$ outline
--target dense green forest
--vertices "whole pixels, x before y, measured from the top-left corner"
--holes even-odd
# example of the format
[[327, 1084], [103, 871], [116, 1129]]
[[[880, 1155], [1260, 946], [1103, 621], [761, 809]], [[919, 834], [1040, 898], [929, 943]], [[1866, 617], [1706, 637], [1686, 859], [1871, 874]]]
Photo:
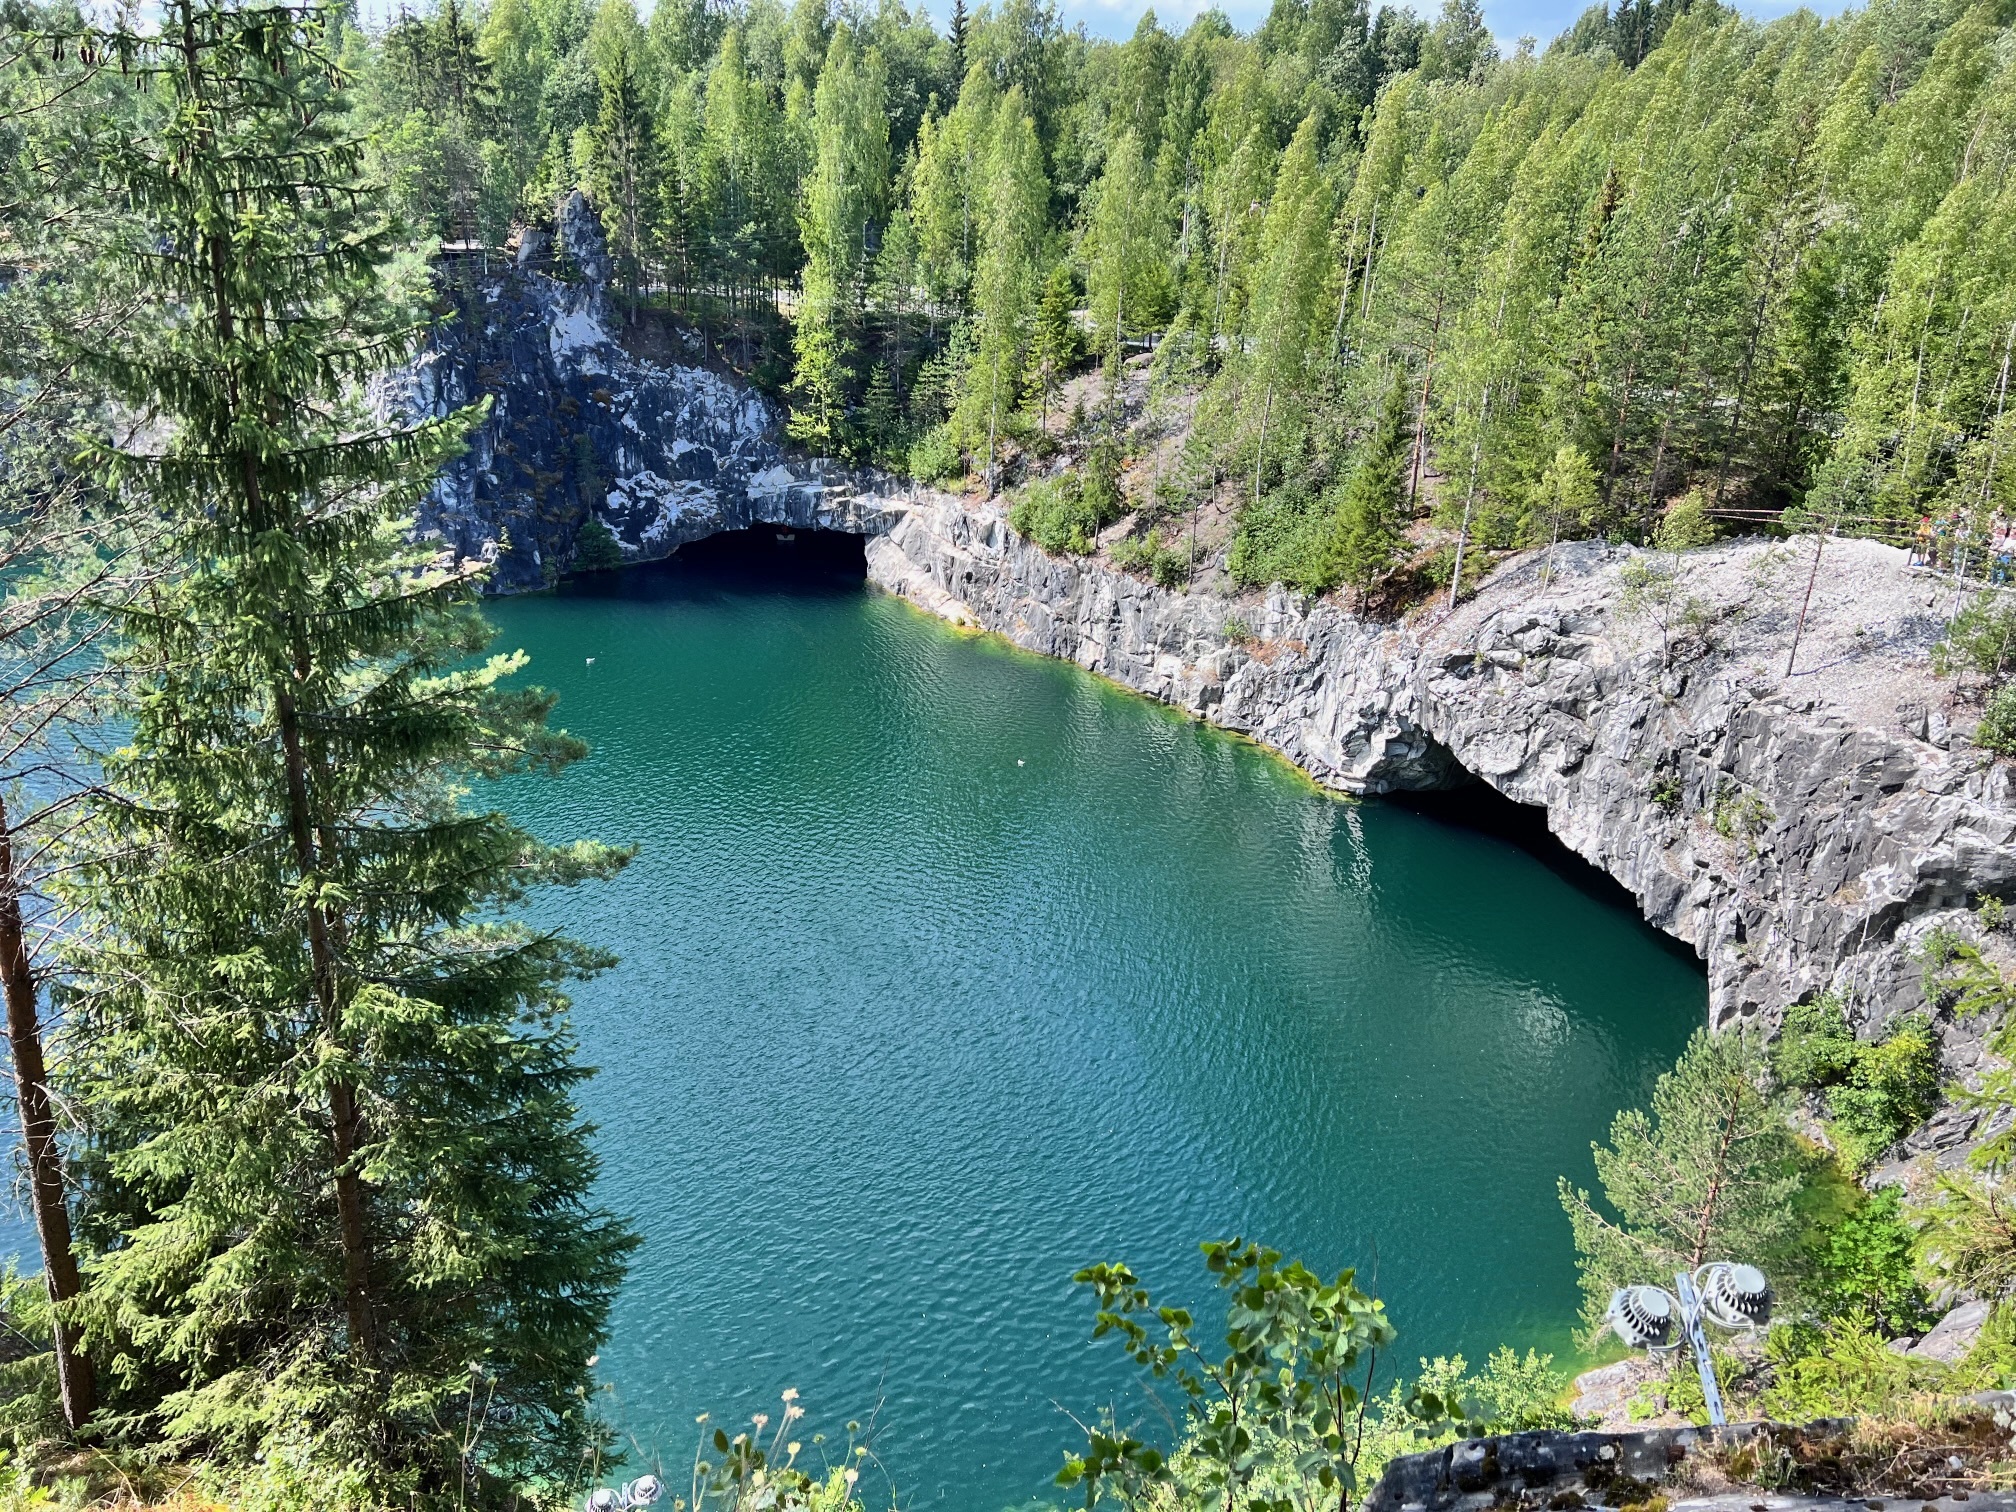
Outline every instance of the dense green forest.
[[[608, 877], [628, 854], [597, 843], [545, 844], [468, 797], [487, 778], [562, 770], [582, 753], [487, 641], [480, 562], [448, 562], [406, 538], [410, 513], [481, 407], [404, 426], [370, 413], [362, 382], [420, 350], [445, 306], [428, 264], [442, 242], [496, 246], [584, 185], [608, 227], [630, 319], [683, 318], [788, 402], [804, 443], [1017, 493], [1017, 518], [1047, 544], [1083, 551], [1104, 522], [1231, 501], [1234, 575], [1313, 588], [1375, 582], [1423, 514], [1493, 547], [1591, 531], [1653, 537], [1724, 506], [1865, 520], [2007, 507], [2006, 390], [2016, 327], [2016, 41], [2002, 9], [1914, 0], [1760, 26], [1709, 5], [1591, 12], [1554, 44], [1501, 57], [1465, 0], [1435, 18], [1285, 0], [1251, 37], [1208, 13], [1178, 39], [1147, 18], [1127, 44], [1095, 42], [1029, 0], [956, 16], [947, 37], [918, 12], [613, 0], [451, 2], [370, 33], [349, 12], [178, 0], [130, 26], [10, 1], [0, 13], [0, 521], [0, 969], [44, 1279], [6, 1285], [0, 1435], [37, 1472], [133, 1479], [188, 1465], [247, 1507], [539, 1506], [579, 1495], [612, 1445], [591, 1374], [634, 1237], [597, 1204], [566, 990], [611, 963], [596, 948], [510, 921], [528, 891]], [[1563, 1184], [1591, 1301], [1721, 1248], [1765, 1259], [1792, 1317], [1751, 1396], [1774, 1413], [1904, 1410], [1915, 1394], [2016, 1380], [2016, 1321], [2004, 1310], [1971, 1360], [1942, 1376], [1886, 1347], [1928, 1325], [1936, 1291], [2012, 1292], [2004, 1131], [1910, 1205], [1857, 1184], [1942, 1096], [1929, 1018], [1857, 1039], [1842, 1002], [1797, 1007], [1777, 1048], [1706, 1035], [1595, 1158], [1602, 1200]], [[1536, 1356], [1436, 1362], [1371, 1412], [1347, 1376], [1392, 1330], [1364, 1293], [1236, 1245], [1206, 1255], [1260, 1304], [1202, 1373], [1170, 1454], [1097, 1430], [1066, 1476], [1123, 1505], [1347, 1506], [1366, 1442], [1383, 1454], [1473, 1425], [1560, 1422], [1559, 1384]], [[1981, 949], [2009, 925], [1996, 904], [1927, 946], [1927, 1014], [1983, 1017], [2007, 1059], [2014, 988]], [[850, 1505], [854, 1481], [789, 1479], [744, 1434], [706, 1462], [708, 1506]], [[1149, 1367], [1189, 1342], [1123, 1266], [1087, 1271], [1103, 1321]], [[1178, 460], [1149, 488], [1126, 476], [1137, 388], [1196, 401]], [[2005, 1131], [2016, 1079], [1999, 1071], [1968, 1095]], [[1252, 1401], [1272, 1436], [1259, 1460], [1221, 1422]], [[2001, 621], [1976, 634], [1999, 669], [2010, 639]], [[1092, 464], [1046, 476], [1063, 447]]]
[[[2016, 330], [2016, 66], [2006, 5], [1884, 0], [1824, 22], [1806, 11], [1764, 26], [1709, 3], [1595, 8], [1553, 44], [1500, 57], [1472, 0], [1450, 0], [1434, 21], [1342, 0], [1281, 0], [1251, 36], [1209, 12], [1176, 37], [1147, 15], [1124, 45], [1093, 40], [1035, 0], [956, 14], [949, 38], [894, 0], [876, 10], [664, 0], [643, 17], [626, 0], [499, 0], [480, 14], [449, 3], [345, 44], [378, 165], [408, 220], [437, 236], [495, 242], [578, 183], [599, 205], [631, 298], [699, 318], [721, 340], [754, 322], [773, 331], [764, 377], [787, 393], [802, 441], [935, 476], [1039, 477], [1056, 444], [1050, 397], [1081, 356], [1108, 371], [1070, 435], [1095, 465], [1032, 501], [1019, 518], [1047, 545], [1080, 549], [1126, 505], [1152, 522], [1220, 496], [1237, 511], [1234, 577], [1318, 588], [1373, 580], [1422, 513], [1495, 547], [1594, 533], [1647, 540], [1676, 499], [1727, 512], [1804, 510], [1851, 526], [1930, 513], [1988, 515], [2016, 500], [2006, 387]], [[1131, 448], [1116, 395], [1123, 363], [1150, 350], [1157, 392], [1205, 392], [1181, 462], [1124, 500], [1114, 481]]]

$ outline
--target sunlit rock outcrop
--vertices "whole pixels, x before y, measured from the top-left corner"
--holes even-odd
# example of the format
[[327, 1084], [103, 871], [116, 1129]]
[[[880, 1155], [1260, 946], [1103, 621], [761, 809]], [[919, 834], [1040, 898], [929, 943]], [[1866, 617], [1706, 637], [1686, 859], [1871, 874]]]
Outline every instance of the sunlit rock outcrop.
[[580, 533], [591, 518], [607, 526], [630, 561], [665, 557], [687, 541], [764, 521], [873, 533], [888, 524], [872, 481], [784, 446], [780, 413], [765, 397], [707, 365], [704, 346], [691, 331], [672, 338], [684, 348], [675, 359], [651, 360], [626, 350], [607, 294], [611, 266], [593, 213], [578, 192], [560, 208], [555, 233], [525, 232], [514, 266], [458, 267], [442, 286], [458, 307], [421, 358], [373, 384], [373, 399], [383, 412], [438, 415], [487, 396], [492, 405], [463, 458], [448, 469], [420, 511], [419, 532], [467, 556], [494, 554], [493, 590], [507, 593], [550, 585], [573, 562]]
[[1169, 591], [1089, 562], [1053, 558], [1015, 535], [993, 508], [944, 499], [921, 503], [868, 549], [870, 578], [935, 612], [1079, 664], [1277, 748], [1325, 785], [1369, 794], [1481, 779], [1516, 801], [1544, 808], [1553, 834], [1632, 891], [1648, 921], [1694, 947], [1707, 963], [1713, 1021], [1732, 1024], [1834, 987], [1868, 1017], [1922, 1006], [1917, 946], [1934, 926], [1959, 922], [1978, 895], [2016, 896], [2016, 781], [1937, 711], [1927, 655], [1952, 591], [1904, 573], [1902, 553], [1870, 543], [1835, 543], [1802, 632], [1806, 672], [1783, 676], [1811, 543], [1738, 542], [1658, 564], [1677, 571], [1689, 626], [1663, 630], [1629, 587], [1637, 551], [1588, 543], [1562, 548], [1549, 570], [1532, 557], [1505, 567], [1455, 613], [1403, 626], [1374, 624], [1281, 590], [1243, 600]]

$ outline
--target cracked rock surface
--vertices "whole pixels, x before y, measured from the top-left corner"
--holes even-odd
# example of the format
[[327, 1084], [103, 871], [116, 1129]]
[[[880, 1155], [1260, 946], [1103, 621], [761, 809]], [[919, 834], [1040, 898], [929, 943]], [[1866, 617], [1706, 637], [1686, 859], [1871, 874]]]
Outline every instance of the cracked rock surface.
[[[1586, 542], [1510, 563], [1455, 612], [1396, 627], [1363, 622], [1330, 603], [1307, 604], [1281, 589], [1251, 600], [1175, 592], [1091, 564], [1052, 557], [1012, 533], [999, 510], [937, 497], [918, 501], [868, 552], [871, 578], [932, 611], [1070, 661], [1271, 745], [1327, 785], [1357, 794], [1432, 788], [1479, 778], [1514, 800], [1544, 808], [1553, 834], [1632, 891], [1648, 921], [1697, 950], [1708, 967], [1711, 1020], [1719, 1026], [1764, 1016], [1832, 987], [1851, 997], [1864, 1022], [1922, 1005], [1917, 946], [1934, 926], [1959, 922], [1978, 895], [2016, 895], [2016, 790], [2010, 767], [1974, 749], [1942, 711], [1927, 657], [1938, 630], [1899, 552], [1870, 542], [1828, 544], [1825, 586], [1794, 624], [1812, 542], [1736, 542], [1675, 558]], [[1811, 673], [1782, 675], [1795, 628]]]
[[611, 265], [593, 212], [578, 191], [561, 205], [553, 238], [573, 278], [557, 277], [545, 234], [527, 231], [515, 266], [495, 270], [451, 292], [457, 310], [418, 360], [375, 381], [371, 398], [381, 414], [441, 416], [487, 396], [492, 404], [463, 457], [447, 469], [419, 512], [418, 532], [464, 556], [495, 555], [491, 591], [514, 592], [549, 587], [574, 560], [578, 535], [591, 517], [611, 530], [627, 561], [661, 559], [689, 541], [762, 522], [870, 533], [886, 527], [875, 485], [844, 468], [794, 453], [783, 444], [781, 417], [766, 397], [705, 365], [697, 335], [685, 361], [651, 361], [622, 346], [608, 295]]

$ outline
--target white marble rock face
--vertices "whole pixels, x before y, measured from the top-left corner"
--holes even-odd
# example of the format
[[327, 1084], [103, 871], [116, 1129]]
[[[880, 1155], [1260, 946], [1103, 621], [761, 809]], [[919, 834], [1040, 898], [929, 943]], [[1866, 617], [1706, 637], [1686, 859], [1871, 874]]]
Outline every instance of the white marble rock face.
[[704, 365], [705, 347], [694, 332], [673, 328], [685, 361], [653, 361], [625, 349], [608, 294], [612, 266], [594, 212], [578, 191], [559, 207], [552, 237], [570, 277], [555, 276], [544, 232], [525, 232], [516, 264], [499, 266], [470, 285], [449, 284], [458, 308], [419, 359], [375, 381], [370, 395], [380, 415], [440, 416], [486, 397], [491, 411], [472, 433], [467, 454], [447, 469], [419, 512], [417, 531], [463, 556], [493, 556], [492, 592], [514, 592], [547, 587], [573, 560], [577, 535], [591, 517], [608, 527], [630, 560], [662, 559], [690, 540], [763, 522], [871, 533], [883, 529], [890, 483], [787, 448], [778, 411], [763, 395]]

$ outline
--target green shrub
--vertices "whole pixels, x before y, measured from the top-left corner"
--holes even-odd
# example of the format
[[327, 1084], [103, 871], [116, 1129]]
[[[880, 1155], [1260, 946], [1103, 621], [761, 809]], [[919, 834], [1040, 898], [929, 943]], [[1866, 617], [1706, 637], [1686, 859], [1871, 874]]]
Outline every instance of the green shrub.
[[1813, 1240], [1814, 1272], [1811, 1286], [1814, 1302], [1823, 1316], [1843, 1316], [1857, 1311], [1866, 1313], [1886, 1336], [1918, 1332], [1936, 1321], [1925, 1289], [1914, 1272], [1917, 1233], [1906, 1217], [1901, 1193], [1896, 1187], [1885, 1187], [1859, 1201], [1846, 1216], [1824, 1228]]
[[1734, 782], [1726, 779], [1719, 785], [1711, 806], [1711, 822], [1717, 833], [1746, 846], [1754, 856], [1757, 841], [1776, 820], [1776, 816], [1761, 796], [1744, 789]]
[[1988, 701], [1973, 738], [1976, 745], [1997, 755], [2008, 756], [2016, 755], [2016, 685], [1998, 688]]
[[1049, 552], [1082, 555], [1092, 551], [1100, 524], [1096, 511], [1087, 503], [1078, 477], [1071, 475], [1059, 478], [1039, 480], [1027, 486], [1008, 512], [1011, 528]]
[[909, 470], [914, 477], [927, 482], [940, 482], [963, 476], [965, 468], [964, 458], [949, 425], [940, 424], [929, 430], [911, 446], [908, 459]]
[[1933, 653], [1934, 670], [1942, 677], [1967, 672], [1998, 686], [2016, 666], [2016, 603], [2007, 602], [2003, 595], [1991, 592], [1976, 597], [1957, 615]]
[[1236, 582], [1259, 587], [1278, 582], [1305, 592], [1323, 592], [1338, 582], [1338, 566], [1329, 550], [1336, 513], [1334, 502], [1289, 483], [1242, 510], [1228, 558], [1228, 570]]
[[610, 570], [622, 566], [624, 559], [620, 543], [612, 531], [600, 520], [591, 516], [577, 532], [573, 565], [574, 571], [585, 572]]
[[1830, 1136], [1845, 1166], [1856, 1172], [1867, 1168], [1900, 1138], [1926, 1119], [1937, 1106], [1939, 1094], [1939, 1048], [1931, 1024], [1921, 1016], [1911, 1016], [1888, 1026], [1880, 1040], [1859, 1040], [1848, 1027], [1842, 1003], [1830, 994], [1788, 1010], [1773, 1057], [1773, 1069], [1785, 1085], [1824, 1093]]
[[1931, 1362], [1909, 1359], [1892, 1351], [1869, 1314], [1856, 1310], [1817, 1326], [1801, 1322], [1774, 1328], [1766, 1336], [1765, 1353], [1772, 1370], [1772, 1384], [1761, 1394], [1762, 1413], [1777, 1422], [1804, 1423], [1819, 1418], [1873, 1414], [1895, 1410], [1904, 1399], [1934, 1386], [1946, 1369]]
[[1115, 544], [1110, 553], [1113, 562], [1124, 570], [1147, 574], [1160, 586], [1173, 589], [1187, 581], [1190, 574], [1190, 557], [1187, 547], [1179, 543], [1164, 544], [1159, 531], [1151, 530], [1147, 535], [1129, 538]]

